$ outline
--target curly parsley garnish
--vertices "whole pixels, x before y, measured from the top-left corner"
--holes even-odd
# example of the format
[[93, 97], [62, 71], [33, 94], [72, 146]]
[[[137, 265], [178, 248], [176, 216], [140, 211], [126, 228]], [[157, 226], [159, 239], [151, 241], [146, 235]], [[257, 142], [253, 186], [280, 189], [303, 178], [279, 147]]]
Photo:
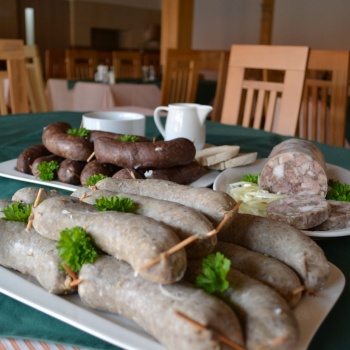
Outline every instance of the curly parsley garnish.
[[89, 136], [89, 130], [88, 130], [85, 128], [73, 128], [71, 129], [70, 129], [66, 132], [70, 135], [73, 135], [81, 137], [86, 138]]
[[195, 283], [196, 287], [202, 288], [209, 293], [213, 293], [217, 291], [223, 292], [229, 287], [229, 283], [226, 279], [226, 276], [231, 266], [231, 261], [225, 257], [222, 253], [217, 252], [216, 254], [211, 254], [204, 258], [202, 262], [202, 267], [201, 272], [197, 275]]
[[66, 264], [74, 273], [78, 272], [81, 268], [83, 264], [88, 263], [92, 264], [98, 256], [98, 254], [94, 246], [90, 237], [87, 233], [82, 227], [77, 226], [70, 229], [66, 229], [60, 232], [60, 238], [56, 246], [59, 254], [62, 260], [62, 264]]
[[43, 161], [37, 166], [37, 170], [41, 173], [39, 173], [39, 178], [44, 181], [50, 181], [54, 180], [56, 171], [57, 170], [59, 169], [59, 164], [57, 161], [53, 161], [47, 162], [48, 161]]
[[258, 184], [258, 179], [260, 174], [244, 174], [242, 178], [242, 181], [250, 182], [253, 183]]
[[140, 139], [136, 136], [134, 135], [126, 135], [128, 134], [121, 136], [115, 139], [118, 141], [129, 142], [136, 142]]
[[129, 198], [121, 196], [113, 196], [109, 197], [101, 197], [100, 199], [96, 199], [95, 204], [94, 206], [100, 211], [108, 211], [129, 212], [135, 212], [136, 208], [134, 201]]
[[12, 203], [6, 207], [2, 210], [1, 211], [4, 215], [4, 217], [2, 217], [2, 220], [7, 221], [17, 221], [27, 223], [30, 215], [31, 214], [32, 206], [31, 204], [17, 203]]
[[101, 174], [97, 174], [93, 175], [87, 178], [86, 182], [86, 186], [95, 186], [97, 182], [98, 182], [103, 179], [108, 177], [108, 176]]
[[326, 197], [327, 201], [328, 200], [347, 201], [350, 202], [350, 185], [340, 183], [340, 181], [336, 180], [329, 179], [328, 182], [328, 191]]

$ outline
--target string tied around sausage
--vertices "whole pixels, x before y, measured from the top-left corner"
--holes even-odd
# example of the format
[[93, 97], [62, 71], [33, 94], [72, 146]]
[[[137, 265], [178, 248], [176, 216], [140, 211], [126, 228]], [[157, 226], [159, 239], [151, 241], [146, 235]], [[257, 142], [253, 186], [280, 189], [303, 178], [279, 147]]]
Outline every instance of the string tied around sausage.
[[[242, 346], [234, 342], [228, 338], [226, 336], [215, 330], [211, 330], [216, 332], [215, 333], [215, 334], [218, 338], [219, 342], [221, 342], [231, 347], [232, 349], [237, 350], [245, 350], [245, 347]], [[183, 313], [177, 310], [174, 312], [180, 317], [187, 321], [196, 327], [200, 331], [204, 330], [208, 330], [208, 326], [205, 326], [194, 320]]]
[[[164, 259], [168, 258], [171, 255], [175, 253], [181, 249], [187, 246], [191, 243], [203, 236], [196, 235], [192, 235], [187, 238], [166, 251], [161, 253], [158, 257], [150, 261], [141, 267], [140, 271], [146, 270], [146, 269], [150, 268]], [[238, 212], [239, 207], [242, 201], [238, 201], [231, 211], [227, 211], [223, 219], [216, 228], [205, 234], [203, 238], [208, 238], [217, 234], [226, 224], [234, 215], [234, 214]]]

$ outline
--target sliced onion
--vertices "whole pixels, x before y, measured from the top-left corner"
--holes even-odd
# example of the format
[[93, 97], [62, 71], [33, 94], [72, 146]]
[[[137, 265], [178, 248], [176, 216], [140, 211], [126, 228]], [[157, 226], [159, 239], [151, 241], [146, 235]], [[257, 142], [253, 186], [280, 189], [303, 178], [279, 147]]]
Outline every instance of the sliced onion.
[[243, 201], [239, 208], [239, 213], [244, 213], [256, 215], [261, 216], [266, 216], [266, 205], [271, 202], [284, 197], [286, 195], [271, 193], [261, 188], [256, 184], [249, 182], [243, 181], [238, 182], [229, 184], [228, 189], [228, 193], [234, 198], [236, 202]]

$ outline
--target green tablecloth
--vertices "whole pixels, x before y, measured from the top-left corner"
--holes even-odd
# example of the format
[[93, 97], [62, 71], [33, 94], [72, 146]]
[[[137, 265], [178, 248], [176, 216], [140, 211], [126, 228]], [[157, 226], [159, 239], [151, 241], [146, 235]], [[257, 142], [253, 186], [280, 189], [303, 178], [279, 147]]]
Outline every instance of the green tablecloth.
[[[0, 293], [0, 337], [13, 337], [45, 340], [87, 347], [94, 349], [118, 349], [118, 348], [98, 339], [4, 295]], [[66, 121], [71, 123], [73, 127], [79, 127], [82, 113], [70, 112], [55, 112], [53, 113], [8, 116], [0, 118], [0, 162], [11, 159], [16, 158], [21, 151], [31, 145], [41, 143], [41, 137], [43, 126], [55, 121]], [[240, 145], [242, 152], [258, 151], [259, 158], [267, 157], [272, 147], [286, 138], [271, 133], [234, 126], [229, 126], [207, 121], [207, 143], [219, 145]], [[335, 349], [340, 350], [348, 350], [350, 346], [349, 317], [350, 313], [350, 288], [347, 284], [342, 295], [316, 334], [309, 348], [311, 350]], [[350, 236], [337, 238], [326, 238], [318, 241], [330, 261], [341, 269], [347, 279], [350, 278]], [[350, 169], [350, 150], [318, 144], [325, 156], [327, 162]], [[0, 177], [0, 198], [10, 198], [17, 189], [32, 185], [27, 183]], [[159, 135], [152, 118], [147, 118], [147, 136], [153, 138]]]

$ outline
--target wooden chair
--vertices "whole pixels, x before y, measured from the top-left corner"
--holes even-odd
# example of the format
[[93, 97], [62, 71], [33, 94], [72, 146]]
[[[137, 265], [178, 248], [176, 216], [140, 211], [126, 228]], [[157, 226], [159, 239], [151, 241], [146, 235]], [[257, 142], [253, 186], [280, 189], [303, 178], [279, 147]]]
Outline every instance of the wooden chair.
[[37, 46], [33, 45], [34, 46], [25, 46], [24, 48], [26, 75], [27, 91], [29, 99], [30, 111], [33, 112], [48, 112], [48, 106], [45, 94], [45, 85], [43, 77], [43, 72], [42, 68], [40, 55]]
[[344, 147], [345, 143], [345, 137], [347, 113], [348, 91], [349, 63], [349, 51], [317, 50], [310, 50], [305, 83], [302, 101], [302, 105], [297, 133], [297, 136], [311, 140], [336, 146]]
[[153, 66], [153, 67], [155, 71], [156, 78], [159, 78], [161, 75], [160, 55], [160, 52], [158, 51], [145, 51], [142, 55], [142, 66], [146, 66], [148, 67]]
[[[1, 115], [6, 115], [10, 113], [14, 114], [17, 113], [28, 113], [29, 109], [28, 98], [26, 86], [26, 78], [23, 40], [12, 40], [0, 39], [0, 61], [1, 65], [0, 76], [0, 109]], [[7, 100], [5, 90], [6, 92], [5, 85], [7, 83], [9, 84], [9, 88], [8, 92], [9, 96], [9, 101]]]
[[113, 64], [112, 55], [112, 51], [97, 51], [97, 64], [100, 65], [100, 64], [105, 65], [109, 67], [111, 67]]
[[61, 79], [67, 79], [67, 73], [65, 57], [65, 50], [51, 50], [51, 49], [45, 51], [45, 80], [47, 80], [52, 78]]
[[[296, 132], [307, 63], [309, 47], [256, 45], [233, 45], [231, 48], [221, 123], [238, 125], [294, 136]], [[273, 70], [284, 71], [284, 78], [282, 82], [246, 79], [245, 74], [246, 69], [259, 70]]]
[[191, 103], [195, 102], [197, 90], [200, 58], [199, 52], [191, 50], [184, 50], [168, 49], [163, 76], [161, 90], [161, 105], [167, 105], [171, 103]]
[[97, 68], [97, 53], [95, 50], [83, 49], [68, 49], [65, 51], [65, 55], [67, 74], [67, 78], [77, 80], [94, 80], [96, 68]]
[[116, 79], [141, 79], [141, 56], [140, 52], [136, 51], [113, 51], [112, 54], [113, 65]]
[[220, 121], [221, 116], [225, 90], [228, 66], [229, 56], [230, 51], [214, 50], [199, 50], [200, 58], [200, 71], [212, 72], [216, 72], [216, 79], [217, 83], [213, 105], [213, 110], [211, 114], [211, 120], [216, 121]]

